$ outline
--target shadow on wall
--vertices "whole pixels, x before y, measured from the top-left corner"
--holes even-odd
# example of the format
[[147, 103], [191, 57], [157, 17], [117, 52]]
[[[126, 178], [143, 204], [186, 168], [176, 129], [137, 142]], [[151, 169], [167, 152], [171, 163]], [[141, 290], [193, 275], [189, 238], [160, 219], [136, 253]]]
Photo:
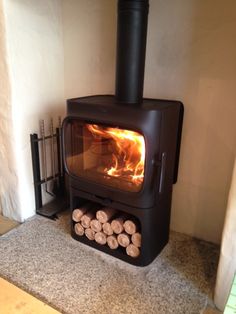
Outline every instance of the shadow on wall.
[[235, 86], [236, 82], [236, 43], [234, 39], [236, 23], [236, 4], [234, 0], [228, 0], [226, 5], [220, 0], [193, 1], [183, 0], [176, 2], [169, 0], [150, 0], [150, 9], [145, 82], [145, 94], [149, 97], [167, 98], [182, 100], [185, 106], [185, 113], [180, 162], [179, 180], [174, 190], [171, 227], [175, 230], [193, 235], [200, 238], [219, 243], [223, 224], [226, 204], [235, 153], [236, 123], [235, 125], [236, 108], [235, 104], [236, 94]]

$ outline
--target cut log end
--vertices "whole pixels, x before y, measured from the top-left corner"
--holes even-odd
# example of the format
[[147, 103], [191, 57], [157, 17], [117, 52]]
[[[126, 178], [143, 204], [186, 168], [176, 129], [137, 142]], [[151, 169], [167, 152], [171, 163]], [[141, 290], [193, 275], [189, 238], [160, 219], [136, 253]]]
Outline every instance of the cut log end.
[[119, 234], [124, 231], [124, 222], [125, 218], [121, 217], [117, 218], [113, 220], [112, 219], [111, 226], [111, 227], [114, 233]]
[[89, 228], [90, 226], [90, 224], [91, 220], [95, 218], [95, 213], [92, 209], [92, 211], [90, 211], [85, 214], [81, 217], [81, 223], [84, 228]]
[[110, 223], [108, 222], [107, 222], [103, 224], [102, 229], [103, 227], [103, 232], [107, 235], [109, 236], [113, 234], [113, 231]]
[[118, 248], [119, 245], [117, 239], [115, 235], [110, 235], [112, 236], [108, 236], [107, 239], [107, 243], [111, 250], [112, 248], [113, 250]]
[[83, 226], [79, 223], [76, 223], [74, 227], [75, 233], [80, 236], [83, 236], [84, 234], [84, 230]]
[[137, 225], [131, 220], [126, 220], [124, 223], [124, 229], [126, 232], [127, 233], [131, 235], [137, 232]]
[[131, 238], [132, 243], [137, 247], [141, 247], [141, 234], [137, 232], [133, 234]]
[[87, 203], [78, 208], [74, 209], [72, 213], [72, 219], [76, 222], [80, 222], [81, 219], [84, 214], [89, 210], [94, 207], [94, 203], [90, 202], [88, 203]]
[[126, 251], [127, 255], [132, 256], [130, 257], [137, 258], [140, 254], [140, 249], [133, 244], [129, 244], [126, 249]]
[[95, 234], [95, 240], [98, 244], [105, 245], [107, 241], [107, 239], [106, 235], [102, 232], [98, 232], [96, 233]]
[[130, 243], [130, 237], [129, 235], [125, 233], [122, 233], [117, 236], [117, 240], [120, 246], [125, 247], [127, 247]]
[[88, 229], [85, 229], [85, 236], [90, 240], [94, 240], [95, 238], [95, 231], [90, 228], [86, 228]]
[[96, 216], [96, 217], [101, 223], [105, 223], [109, 221], [114, 215], [116, 211], [116, 210], [111, 208], [105, 207], [107, 208], [102, 208], [102, 209], [97, 211]]
[[76, 209], [74, 209], [72, 213], [72, 217], [73, 221], [78, 222], [80, 222], [82, 216], [84, 215], [85, 211], [81, 210], [83, 209], [78, 208]]
[[90, 224], [90, 228], [96, 232], [100, 232], [102, 229], [102, 224], [96, 219], [92, 219], [94, 220], [91, 220]]

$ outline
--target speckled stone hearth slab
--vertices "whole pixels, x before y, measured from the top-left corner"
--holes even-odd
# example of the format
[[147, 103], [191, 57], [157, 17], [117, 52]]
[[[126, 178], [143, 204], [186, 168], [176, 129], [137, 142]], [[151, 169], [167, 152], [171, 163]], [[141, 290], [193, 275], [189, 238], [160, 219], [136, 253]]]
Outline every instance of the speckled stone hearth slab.
[[157, 259], [150, 265], [144, 268], [135, 267], [92, 249], [71, 238], [69, 228], [69, 214], [61, 216], [58, 221], [52, 221], [42, 217], [36, 216], [0, 238], [0, 275], [64, 313], [77, 314], [81, 313], [112, 314], [145, 314], [149, 313], [162, 314], [172, 313], [177, 314], [196, 314], [203, 310], [212, 294], [218, 257], [218, 248], [202, 241], [195, 240], [190, 237], [176, 233], [172, 233], [170, 242]]

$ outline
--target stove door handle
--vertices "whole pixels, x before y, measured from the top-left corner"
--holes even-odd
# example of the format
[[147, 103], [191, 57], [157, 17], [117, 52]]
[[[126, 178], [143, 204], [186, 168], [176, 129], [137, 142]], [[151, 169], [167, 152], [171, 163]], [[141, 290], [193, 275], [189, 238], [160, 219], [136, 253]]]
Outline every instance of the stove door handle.
[[159, 190], [159, 194], [162, 194], [164, 189], [165, 174], [166, 172], [166, 154], [167, 156], [166, 152], [164, 152], [162, 153], [161, 162], [161, 171], [160, 175]]

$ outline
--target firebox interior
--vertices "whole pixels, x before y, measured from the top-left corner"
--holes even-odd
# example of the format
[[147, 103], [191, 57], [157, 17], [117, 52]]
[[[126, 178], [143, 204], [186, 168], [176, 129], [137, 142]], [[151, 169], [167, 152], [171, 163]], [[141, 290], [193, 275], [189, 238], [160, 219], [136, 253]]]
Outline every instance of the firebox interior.
[[127, 130], [121, 128], [89, 123], [76, 119], [71, 119], [66, 126], [66, 138], [68, 139], [65, 144], [66, 146], [66, 164], [69, 172], [73, 175], [85, 178], [91, 181], [118, 189], [131, 192], [137, 192], [141, 190], [144, 178], [145, 152], [145, 143], [143, 135], [135, 131]]

